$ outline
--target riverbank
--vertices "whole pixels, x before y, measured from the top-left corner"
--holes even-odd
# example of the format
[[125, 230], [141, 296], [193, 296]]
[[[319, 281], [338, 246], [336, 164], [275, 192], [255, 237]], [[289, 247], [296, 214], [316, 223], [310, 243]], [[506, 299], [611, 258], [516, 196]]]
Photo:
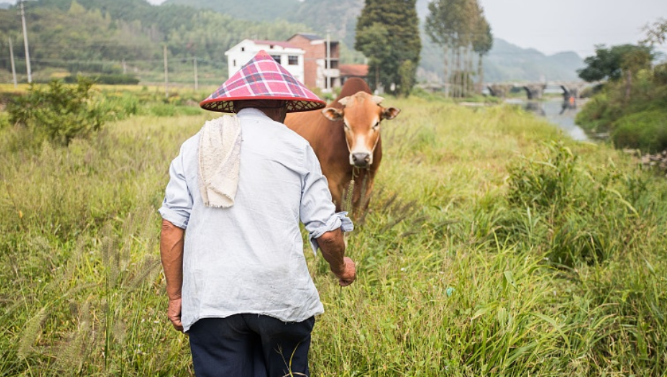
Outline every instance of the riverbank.
[[[667, 311], [667, 262], [664, 257], [667, 183], [640, 170], [628, 155], [602, 145], [575, 142], [552, 126], [510, 106], [466, 108], [442, 101], [386, 98], [383, 104], [403, 109], [399, 117], [382, 125], [384, 155], [368, 214], [348, 240], [348, 254], [358, 262], [359, 280], [346, 290], [338, 287], [324, 260], [304, 251], [327, 313], [317, 318], [311, 350], [311, 370], [316, 376], [630, 375], [657, 376], [667, 369], [667, 326], [662, 318]], [[76, 140], [67, 147], [42, 146], [39, 150], [10, 153], [4, 144], [16, 136], [10, 127], [0, 131], [0, 211], [0, 295], [4, 308], [0, 338], [0, 375], [160, 375], [191, 376], [187, 337], [174, 331], [166, 318], [165, 286], [158, 259], [159, 207], [167, 180], [167, 168], [182, 142], [216, 113], [172, 117], [136, 116], [111, 124], [93, 140]]]
[[638, 149], [645, 153], [656, 153], [667, 150], [667, 102], [667, 63], [657, 64], [653, 67], [649, 62], [646, 68], [633, 73], [621, 80], [612, 80], [606, 81], [599, 91], [592, 97], [588, 103], [577, 116], [577, 123], [590, 132], [608, 134], [611, 142], [618, 148]]

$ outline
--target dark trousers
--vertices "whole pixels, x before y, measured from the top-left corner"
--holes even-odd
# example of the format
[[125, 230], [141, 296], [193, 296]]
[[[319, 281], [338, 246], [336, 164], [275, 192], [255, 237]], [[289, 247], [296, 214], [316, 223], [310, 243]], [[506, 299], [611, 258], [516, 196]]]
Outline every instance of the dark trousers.
[[302, 322], [285, 322], [268, 316], [253, 314], [239, 314], [224, 318], [207, 318], [198, 320], [188, 331], [195, 373], [197, 377], [271, 377], [296, 376], [309, 376], [308, 357], [312, 331], [315, 321], [314, 316]]

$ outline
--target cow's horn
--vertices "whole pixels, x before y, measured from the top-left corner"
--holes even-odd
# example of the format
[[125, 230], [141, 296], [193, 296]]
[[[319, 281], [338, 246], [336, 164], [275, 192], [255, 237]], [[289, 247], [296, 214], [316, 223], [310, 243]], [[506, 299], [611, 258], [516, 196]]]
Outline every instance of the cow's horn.
[[372, 98], [373, 102], [379, 105], [384, 99], [383, 97], [377, 96], [373, 96]]
[[342, 98], [338, 100], [338, 101], [341, 105], [346, 106], [348, 102], [350, 99], [350, 97], [348, 96], [343, 98]]

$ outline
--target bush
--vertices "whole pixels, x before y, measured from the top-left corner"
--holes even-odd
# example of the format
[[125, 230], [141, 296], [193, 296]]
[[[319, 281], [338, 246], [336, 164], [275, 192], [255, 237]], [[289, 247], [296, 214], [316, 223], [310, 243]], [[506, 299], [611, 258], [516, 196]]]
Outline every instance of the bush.
[[610, 80], [601, 85], [602, 89], [587, 102], [574, 121], [583, 128], [595, 132], [609, 134], [616, 147], [623, 148], [634, 148], [650, 152], [663, 151], [667, 146], [667, 127], [664, 119], [667, 113], [667, 63], [657, 65], [651, 69], [642, 69], [632, 72], [631, 88], [627, 88], [627, 80], [615, 81]]
[[8, 104], [7, 110], [10, 116], [10, 123], [21, 125], [28, 129], [34, 140], [38, 142], [42, 139], [47, 139], [62, 145], [68, 145], [75, 137], [86, 137], [101, 129], [105, 121], [106, 115], [99, 101], [95, 99], [91, 90], [93, 83], [88, 79], [80, 77], [76, 87], [65, 86], [62, 82], [55, 80], [51, 81], [45, 89], [40, 86], [31, 84], [27, 95], [19, 97]]
[[627, 115], [619, 119], [616, 123], [615, 129], [611, 136], [614, 143], [618, 148], [626, 148], [639, 149], [644, 152], [653, 153], [667, 150], [667, 111], [653, 110]]
[[619, 117], [622, 113], [622, 109], [613, 105], [611, 100], [605, 92], [601, 92], [588, 101], [577, 115], [575, 121], [579, 125], [586, 130], [596, 132], [607, 132], [613, 128], [613, 121]]
[[571, 149], [559, 143], [551, 143], [543, 156], [534, 160], [524, 160], [509, 167], [509, 184], [508, 199], [510, 210], [504, 222], [504, 236], [508, 239], [520, 240], [524, 243], [546, 251], [549, 260], [559, 266], [574, 267], [582, 263], [590, 265], [602, 263], [626, 251], [635, 234], [642, 226], [641, 213], [646, 210], [648, 192], [646, 184], [640, 176], [624, 173], [611, 164], [601, 171], [582, 165]]
[[653, 74], [654, 76], [654, 80], [657, 84], [662, 85], [667, 85], [667, 63], [664, 63], [659, 65], [655, 66]]
[[[98, 84], [117, 85], [137, 85], [140, 80], [133, 75], [125, 74], [93, 74], [95, 75], [84, 76]], [[70, 75], [63, 80], [67, 83], [76, 83], [78, 79], [78, 76]]]
[[450, 100], [445, 97], [442, 92], [435, 92], [429, 91], [423, 88], [418, 86], [414, 86], [411, 91], [411, 95], [415, 97], [430, 101], [440, 101], [445, 102]]
[[7, 127], [9, 124], [9, 118], [4, 113], [0, 113], [0, 130]]
[[160, 117], [170, 117], [175, 116], [177, 112], [176, 110], [176, 106], [168, 104], [159, 104], [152, 106], [149, 108], [150, 114]]
[[121, 93], [103, 93], [105, 100], [101, 104], [103, 111], [109, 119], [118, 120], [126, 118], [132, 115], [136, 115], [140, 113], [140, 99], [132, 93], [123, 92]]
[[599, 84], [591, 86], [590, 86], [583, 89], [580, 93], [580, 97], [583, 98], [590, 98], [601, 92], [603, 88], [603, 84]]

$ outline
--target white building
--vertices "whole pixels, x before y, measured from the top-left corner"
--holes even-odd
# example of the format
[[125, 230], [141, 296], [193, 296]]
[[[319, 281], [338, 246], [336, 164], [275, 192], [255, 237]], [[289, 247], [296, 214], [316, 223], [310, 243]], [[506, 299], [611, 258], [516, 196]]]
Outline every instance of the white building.
[[246, 39], [224, 52], [228, 59], [228, 73], [230, 77], [255, 56], [260, 50], [264, 50], [285, 68], [298, 80], [304, 84], [304, 50], [284, 41], [255, 40]]

